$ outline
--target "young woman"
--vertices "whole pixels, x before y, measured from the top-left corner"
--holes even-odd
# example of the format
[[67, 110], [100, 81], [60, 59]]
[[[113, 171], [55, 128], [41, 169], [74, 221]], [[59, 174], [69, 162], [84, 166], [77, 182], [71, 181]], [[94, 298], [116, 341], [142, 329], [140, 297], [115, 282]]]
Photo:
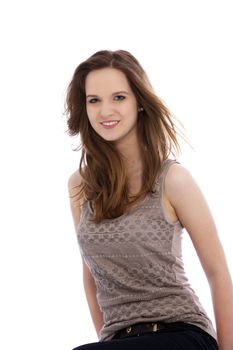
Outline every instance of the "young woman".
[[[223, 251], [213, 219], [201, 191], [189, 172], [171, 156], [175, 157], [179, 150], [176, 127], [169, 111], [155, 94], [146, 74], [137, 60], [127, 51], [98, 51], [77, 67], [67, 93], [67, 104], [68, 126], [70, 135], [80, 135], [82, 152], [79, 170], [69, 178], [69, 189], [72, 212], [83, 262], [83, 280], [88, 304], [95, 328], [99, 338], [99, 342], [79, 346], [75, 350], [104, 349], [165, 349], [178, 350], [210, 349], [233, 350], [233, 296], [232, 283]], [[216, 320], [217, 333], [185, 276], [182, 260], [181, 245], [181, 237], [184, 227], [191, 238], [209, 282], [211, 290]]]

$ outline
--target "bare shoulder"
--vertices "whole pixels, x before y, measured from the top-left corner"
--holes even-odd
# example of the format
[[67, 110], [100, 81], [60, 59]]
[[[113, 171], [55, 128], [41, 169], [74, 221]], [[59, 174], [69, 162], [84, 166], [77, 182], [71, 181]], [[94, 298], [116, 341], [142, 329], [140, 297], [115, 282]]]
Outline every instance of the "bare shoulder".
[[165, 180], [166, 188], [166, 192], [170, 193], [172, 195], [179, 194], [181, 190], [185, 191], [186, 189], [196, 187], [196, 189], [198, 188], [197, 184], [189, 170], [180, 164], [176, 163], [171, 165], [169, 169]]
[[77, 196], [78, 192], [79, 194], [80, 188], [79, 186], [82, 184], [82, 177], [79, 170], [77, 170], [73, 173], [72, 173], [68, 180], [68, 188], [70, 199], [72, 204], [76, 206], [82, 204], [83, 199], [81, 197], [79, 201], [74, 200], [78, 197]]
[[179, 164], [173, 164], [168, 171], [165, 181], [165, 193], [171, 205], [174, 209], [179, 219], [183, 224], [184, 227], [189, 228], [189, 233], [193, 233], [195, 229], [198, 225], [203, 227], [208, 218], [211, 223], [211, 214], [209, 210], [208, 205], [205, 198], [203, 193], [196, 181], [191, 174], [190, 171], [183, 166]]
[[205, 199], [203, 194], [197, 183], [193, 177], [189, 170], [180, 164], [175, 163], [171, 165], [168, 171], [165, 181], [165, 197], [170, 205], [175, 211], [179, 219], [181, 219], [183, 215], [182, 214], [190, 208], [190, 212], [204, 206]]
[[171, 223], [175, 222], [179, 219], [177, 211], [177, 199], [180, 195], [182, 191], [185, 191], [185, 187], [189, 180], [190, 173], [182, 166], [178, 163], [172, 163], [169, 168], [165, 178], [164, 192], [163, 197], [163, 204], [165, 209], [166, 215], [168, 219]]
[[76, 226], [79, 222], [81, 213], [81, 206], [83, 202], [83, 198], [76, 199], [79, 192], [79, 186], [80, 186], [82, 182], [82, 178], [80, 174], [79, 170], [77, 170], [69, 177], [68, 182], [68, 188], [70, 200], [70, 205], [74, 223]]
[[68, 188], [70, 192], [72, 190], [81, 184], [82, 180], [82, 178], [80, 174], [79, 170], [77, 170], [73, 173], [72, 173], [68, 180]]
[[181, 181], [187, 179], [192, 176], [189, 170], [182, 165], [178, 163], [175, 163], [171, 165], [168, 171], [168, 172], [167, 176], [168, 180], [173, 181]]

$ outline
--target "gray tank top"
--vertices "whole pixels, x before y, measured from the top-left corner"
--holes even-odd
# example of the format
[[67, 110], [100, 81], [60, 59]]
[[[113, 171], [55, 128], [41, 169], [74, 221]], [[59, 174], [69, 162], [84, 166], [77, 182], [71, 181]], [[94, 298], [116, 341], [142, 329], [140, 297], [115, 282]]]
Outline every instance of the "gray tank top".
[[183, 228], [180, 222], [170, 223], [166, 217], [163, 205], [164, 180], [169, 167], [178, 161], [169, 159], [164, 162], [152, 192], [147, 194], [144, 200], [128, 213], [114, 219], [105, 219], [99, 224], [88, 222], [93, 213], [89, 202], [85, 202], [82, 208], [80, 221], [77, 227], [77, 235], [80, 251], [95, 281], [97, 292], [97, 301], [103, 314], [104, 324], [99, 334], [99, 340], [103, 341], [110, 340], [118, 330], [139, 322], [150, 322], [154, 321], [173, 322], [182, 321], [198, 326], [216, 338], [216, 334], [212, 324], [195, 293], [190, 286], [185, 275], [182, 259], [181, 242]]

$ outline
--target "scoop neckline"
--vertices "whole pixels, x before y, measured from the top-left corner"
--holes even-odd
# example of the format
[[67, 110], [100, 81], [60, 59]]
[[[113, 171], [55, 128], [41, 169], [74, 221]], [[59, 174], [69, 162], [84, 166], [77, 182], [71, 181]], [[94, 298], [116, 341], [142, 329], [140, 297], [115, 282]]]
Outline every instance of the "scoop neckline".
[[[115, 218], [109, 219], [103, 219], [102, 222], [109, 222], [113, 221], [118, 220], [127, 216], [131, 215], [136, 211], [142, 207], [148, 201], [150, 196], [155, 192], [153, 191], [154, 192], [149, 192], [146, 194], [144, 199], [140, 201], [137, 205], [132, 208], [131, 208], [129, 212], [126, 212], [119, 216]], [[161, 175], [166, 164], [173, 160], [169, 158], [168, 158], [164, 160], [157, 177], [154, 184], [154, 188], [159, 182], [159, 179]], [[88, 210], [91, 215], [93, 215], [93, 211], [90, 204], [90, 201], [87, 201]]]

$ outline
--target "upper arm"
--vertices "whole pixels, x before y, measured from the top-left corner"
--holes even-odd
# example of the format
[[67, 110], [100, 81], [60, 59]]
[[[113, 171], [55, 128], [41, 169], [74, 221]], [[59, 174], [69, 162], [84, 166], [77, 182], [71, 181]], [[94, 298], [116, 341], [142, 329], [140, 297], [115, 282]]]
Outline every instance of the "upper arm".
[[216, 225], [204, 196], [199, 187], [189, 172], [185, 168], [178, 164], [174, 164], [170, 168], [166, 177], [165, 186], [165, 192], [181, 223], [189, 234], [208, 278], [210, 277], [220, 269], [225, 266], [225, 256], [220, 242], [218, 236]]
[[[79, 223], [81, 214], [81, 209], [82, 199], [78, 200], [75, 198], [78, 191], [78, 187], [81, 183], [82, 182], [82, 178], [78, 170], [72, 174], [68, 180], [68, 188], [70, 200], [70, 204], [71, 210], [72, 215], [75, 226]], [[82, 256], [83, 270], [83, 275], [85, 280], [91, 280], [91, 276], [90, 271], [83, 257]]]
[[70, 177], [68, 181], [68, 187], [70, 202], [70, 206], [73, 219], [75, 225], [77, 225], [78, 224], [80, 220], [81, 210], [81, 205], [82, 201], [80, 198], [78, 201], [76, 197], [79, 190], [78, 186], [81, 184], [82, 180], [81, 176], [79, 172], [80, 171], [75, 171]]

